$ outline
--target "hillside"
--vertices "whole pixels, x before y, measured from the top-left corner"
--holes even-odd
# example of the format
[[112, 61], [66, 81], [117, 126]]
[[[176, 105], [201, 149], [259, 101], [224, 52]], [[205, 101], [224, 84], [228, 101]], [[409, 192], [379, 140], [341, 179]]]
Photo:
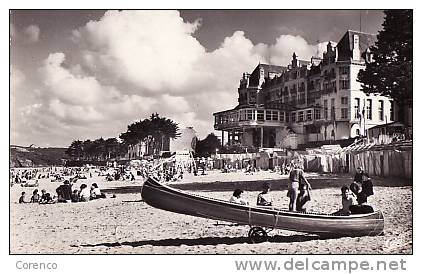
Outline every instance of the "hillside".
[[43, 166], [62, 165], [63, 163], [62, 159], [68, 159], [68, 156], [65, 154], [66, 148], [46, 148], [26, 147], [11, 145], [10, 148], [10, 163], [11, 167], [34, 167]]

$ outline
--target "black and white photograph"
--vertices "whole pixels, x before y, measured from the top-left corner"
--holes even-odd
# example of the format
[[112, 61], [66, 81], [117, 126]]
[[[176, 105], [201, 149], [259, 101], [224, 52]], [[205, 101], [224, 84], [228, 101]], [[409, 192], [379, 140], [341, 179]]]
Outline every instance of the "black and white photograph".
[[247, 9], [9, 9], [9, 255], [177, 254], [238, 255], [413, 255], [413, 9]]

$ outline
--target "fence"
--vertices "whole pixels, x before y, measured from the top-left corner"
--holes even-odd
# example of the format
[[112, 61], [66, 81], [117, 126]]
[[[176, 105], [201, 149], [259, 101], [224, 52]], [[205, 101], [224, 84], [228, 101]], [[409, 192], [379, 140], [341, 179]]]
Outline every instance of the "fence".
[[382, 177], [393, 177], [412, 178], [413, 166], [413, 153], [412, 149], [403, 150], [393, 149], [388, 149], [386, 150], [374, 150], [362, 151], [355, 153], [350, 153], [350, 171], [354, 173], [357, 167], [362, 167], [364, 171], [368, 173], [370, 176], [374, 175]]

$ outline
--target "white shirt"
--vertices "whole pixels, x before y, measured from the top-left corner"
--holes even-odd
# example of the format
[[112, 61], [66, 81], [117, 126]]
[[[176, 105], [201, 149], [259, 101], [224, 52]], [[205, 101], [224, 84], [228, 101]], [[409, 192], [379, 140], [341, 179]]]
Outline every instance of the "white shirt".
[[81, 198], [85, 198], [89, 200], [90, 196], [90, 189], [88, 188], [84, 188], [84, 189], [80, 191], [79, 196]]
[[249, 203], [243, 199], [239, 197], [232, 196], [229, 201], [229, 202], [239, 204], [246, 205]]

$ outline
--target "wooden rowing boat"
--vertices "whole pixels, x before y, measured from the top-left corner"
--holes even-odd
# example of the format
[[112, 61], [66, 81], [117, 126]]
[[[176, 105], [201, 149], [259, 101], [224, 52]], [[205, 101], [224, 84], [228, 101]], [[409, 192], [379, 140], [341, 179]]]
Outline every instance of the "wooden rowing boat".
[[142, 190], [142, 199], [148, 204], [153, 207], [172, 212], [194, 216], [230, 222], [257, 227], [261, 227], [318, 234], [322, 235], [343, 236], [373, 236], [382, 234], [384, 226], [384, 220], [383, 215], [379, 210], [372, 213], [344, 216], [338, 216], [330, 214], [311, 213], [291, 212], [284, 210], [268, 207], [264, 207], [236, 204], [226, 201], [202, 196], [175, 189], [162, 184], [151, 177], [144, 184]]

